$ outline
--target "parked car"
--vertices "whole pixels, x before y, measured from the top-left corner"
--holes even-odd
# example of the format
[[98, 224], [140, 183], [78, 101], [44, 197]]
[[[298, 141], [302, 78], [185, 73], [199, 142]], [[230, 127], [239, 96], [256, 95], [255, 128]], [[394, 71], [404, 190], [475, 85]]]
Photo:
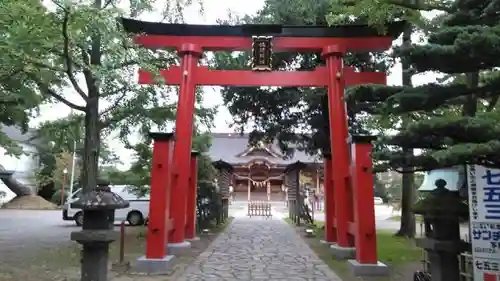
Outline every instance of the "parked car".
[[[115, 211], [115, 222], [127, 221], [129, 225], [136, 226], [145, 224], [148, 218], [150, 200], [149, 195], [145, 196], [138, 196], [130, 192], [126, 185], [116, 186], [110, 186], [111, 190], [118, 195], [129, 202], [129, 207], [124, 209], [119, 209]], [[83, 211], [80, 209], [71, 208], [71, 203], [79, 199], [82, 189], [77, 189], [74, 193], [70, 195], [63, 207], [62, 214], [63, 220], [68, 221], [73, 220], [80, 227], [83, 223]]]
[[379, 197], [374, 197], [374, 203], [375, 205], [379, 205], [383, 204], [383, 199]]

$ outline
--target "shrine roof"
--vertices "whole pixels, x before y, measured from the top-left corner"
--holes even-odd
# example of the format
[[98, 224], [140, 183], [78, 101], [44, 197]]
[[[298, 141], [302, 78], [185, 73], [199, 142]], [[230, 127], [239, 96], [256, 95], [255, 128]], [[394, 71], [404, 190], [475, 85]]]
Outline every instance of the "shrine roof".
[[389, 36], [395, 39], [402, 33], [407, 24], [405, 21], [398, 21], [387, 23], [386, 35], [381, 35], [379, 31], [375, 28], [367, 25], [353, 25], [313, 26], [296, 26], [273, 24], [222, 25], [211, 25], [177, 24], [142, 21], [126, 18], [120, 18], [119, 20], [127, 32], [136, 34], [143, 33], [153, 35], [188, 36], [205, 36], [203, 37], [216, 36], [249, 37], [259, 35], [282, 37], [342, 37], [346, 38], [359, 37]]
[[[320, 163], [322, 159], [317, 159], [313, 156], [311, 156], [302, 151], [295, 150], [293, 157], [285, 159], [280, 156], [276, 157], [270, 156], [254, 156], [250, 155], [246, 156], [240, 156], [249, 148], [249, 139], [247, 134], [241, 135], [237, 133], [212, 133], [212, 145], [209, 152], [209, 155], [214, 162], [220, 160], [232, 164], [245, 164], [255, 159], [265, 159], [274, 164], [287, 165], [299, 161], [305, 163]], [[280, 151], [279, 147], [273, 143], [270, 147], [273, 151], [278, 152]]]

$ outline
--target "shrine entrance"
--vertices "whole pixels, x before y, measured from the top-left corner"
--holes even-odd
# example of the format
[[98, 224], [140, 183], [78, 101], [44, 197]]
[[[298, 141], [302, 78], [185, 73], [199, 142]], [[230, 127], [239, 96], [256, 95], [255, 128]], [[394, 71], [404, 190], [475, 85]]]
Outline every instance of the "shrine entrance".
[[[352, 25], [325, 27], [314, 26], [244, 25], [239, 26], [168, 24], [122, 19], [122, 23], [126, 31], [137, 35], [134, 42], [147, 48], [175, 48], [181, 60], [180, 66], [170, 66], [161, 72], [166, 84], [180, 86], [175, 129], [175, 142], [168, 138], [155, 138], [155, 145], [164, 147], [154, 151], [151, 191], [151, 208], [147, 238], [146, 259], [163, 259], [167, 253], [165, 246], [168, 235], [168, 243], [179, 244], [193, 238], [186, 234], [186, 229], [192, 229], [194, 209], [192, 191], [195, 186], [196, 171], [192, 167], [194, 159], [191, 154], [195, 92], [196, 86], [238, 86], [317, 87], [328, 88], [328, 102], [329, 142], [323, 147], [325, 179], [325, 234], [326, 244], [330, 244], [339, 257], [353, 259], [351, 264], [365, 270], [381, 266], [377, 260], [373, 192], [373, 178], [371, 174], [371, 137], [352, 137], [348, 135], [346, 108], [344, 97], [345, 87], [363, 84], [386, 84], [386, 74], [381, 72], [357, 72], [354, 68], [343, 65], [343, 58], [349, 52], [384, 51], [390, 47], [394, 38], [400, 35], [406, 24], [402, 21], [388, 24], [386, 35], [380, 36], [376, 29], [361, 25]], [[212, 70], [198, 63], [204, 51], [245, 51], [252, 50], [252, 70]], [[272, 71], [271, 65], [273, 52], [287, 52], [320, 53], [327, 64], [310, 71]], [[139, 70], [139, 84], [152, 84], [156, 81], [151, 73]], [[170, 154], [169, 145], [173, 145], [172, 165], [169, 165]]]
[[276, 189], [276, 183], [280, 183], [281, 179], [281, 175], [274, 176], [271, 174], [272, 170], [272, 164], [264, 159], [255, 159], [245, 165], [248, 171], [248, 175], [246, 176], [234, 174], [235, 177], [234, 182], [240, 186], [240, 190], [242, 189], [246, 189], [247, 197], [248, 201], [254, 200], [263, 201], [261, 200], [271, 201], [272, 197], [273, 189]]

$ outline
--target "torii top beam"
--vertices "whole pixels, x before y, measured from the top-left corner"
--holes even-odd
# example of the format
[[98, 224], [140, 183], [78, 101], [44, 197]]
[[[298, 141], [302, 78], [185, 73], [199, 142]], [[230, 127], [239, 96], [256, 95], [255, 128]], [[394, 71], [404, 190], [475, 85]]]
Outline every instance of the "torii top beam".
[[222, 50], [226, 51], [249, 50], [252, 45], [252, 36], [273, 36], [273, 50], [278, 51], [320, 52], [325, 46], [334, 45], [341, 45], [348, 51], [372, 51], [385, 50], [389, 48], [393, 39], [399, 36], [407, 24], [404, 20], [387, 24], [387, 30], [386, 34], [380, 34], [377, 29], [366, 25], [311, 26], [261, 25], [199, 25], [158, 23], [121, 18], [121, 23], [127, 32], [139, 35], [135, 38], [137, 43], [149, 48], [180, 48], [183, 43], [190, 43], [197, 44], [206, 51], [213, 51]]

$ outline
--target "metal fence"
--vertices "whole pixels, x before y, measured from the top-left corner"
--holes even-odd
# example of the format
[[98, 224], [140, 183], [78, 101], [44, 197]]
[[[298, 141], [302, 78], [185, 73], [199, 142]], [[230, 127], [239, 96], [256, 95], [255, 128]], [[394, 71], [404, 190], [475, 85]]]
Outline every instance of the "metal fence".
[[268, 217], [266, 218], [272, 217], [271, 203], [266, 201], [250, 201], [248, 204], [248, 216], [252, 217], [253, 216], [261, 216]]

